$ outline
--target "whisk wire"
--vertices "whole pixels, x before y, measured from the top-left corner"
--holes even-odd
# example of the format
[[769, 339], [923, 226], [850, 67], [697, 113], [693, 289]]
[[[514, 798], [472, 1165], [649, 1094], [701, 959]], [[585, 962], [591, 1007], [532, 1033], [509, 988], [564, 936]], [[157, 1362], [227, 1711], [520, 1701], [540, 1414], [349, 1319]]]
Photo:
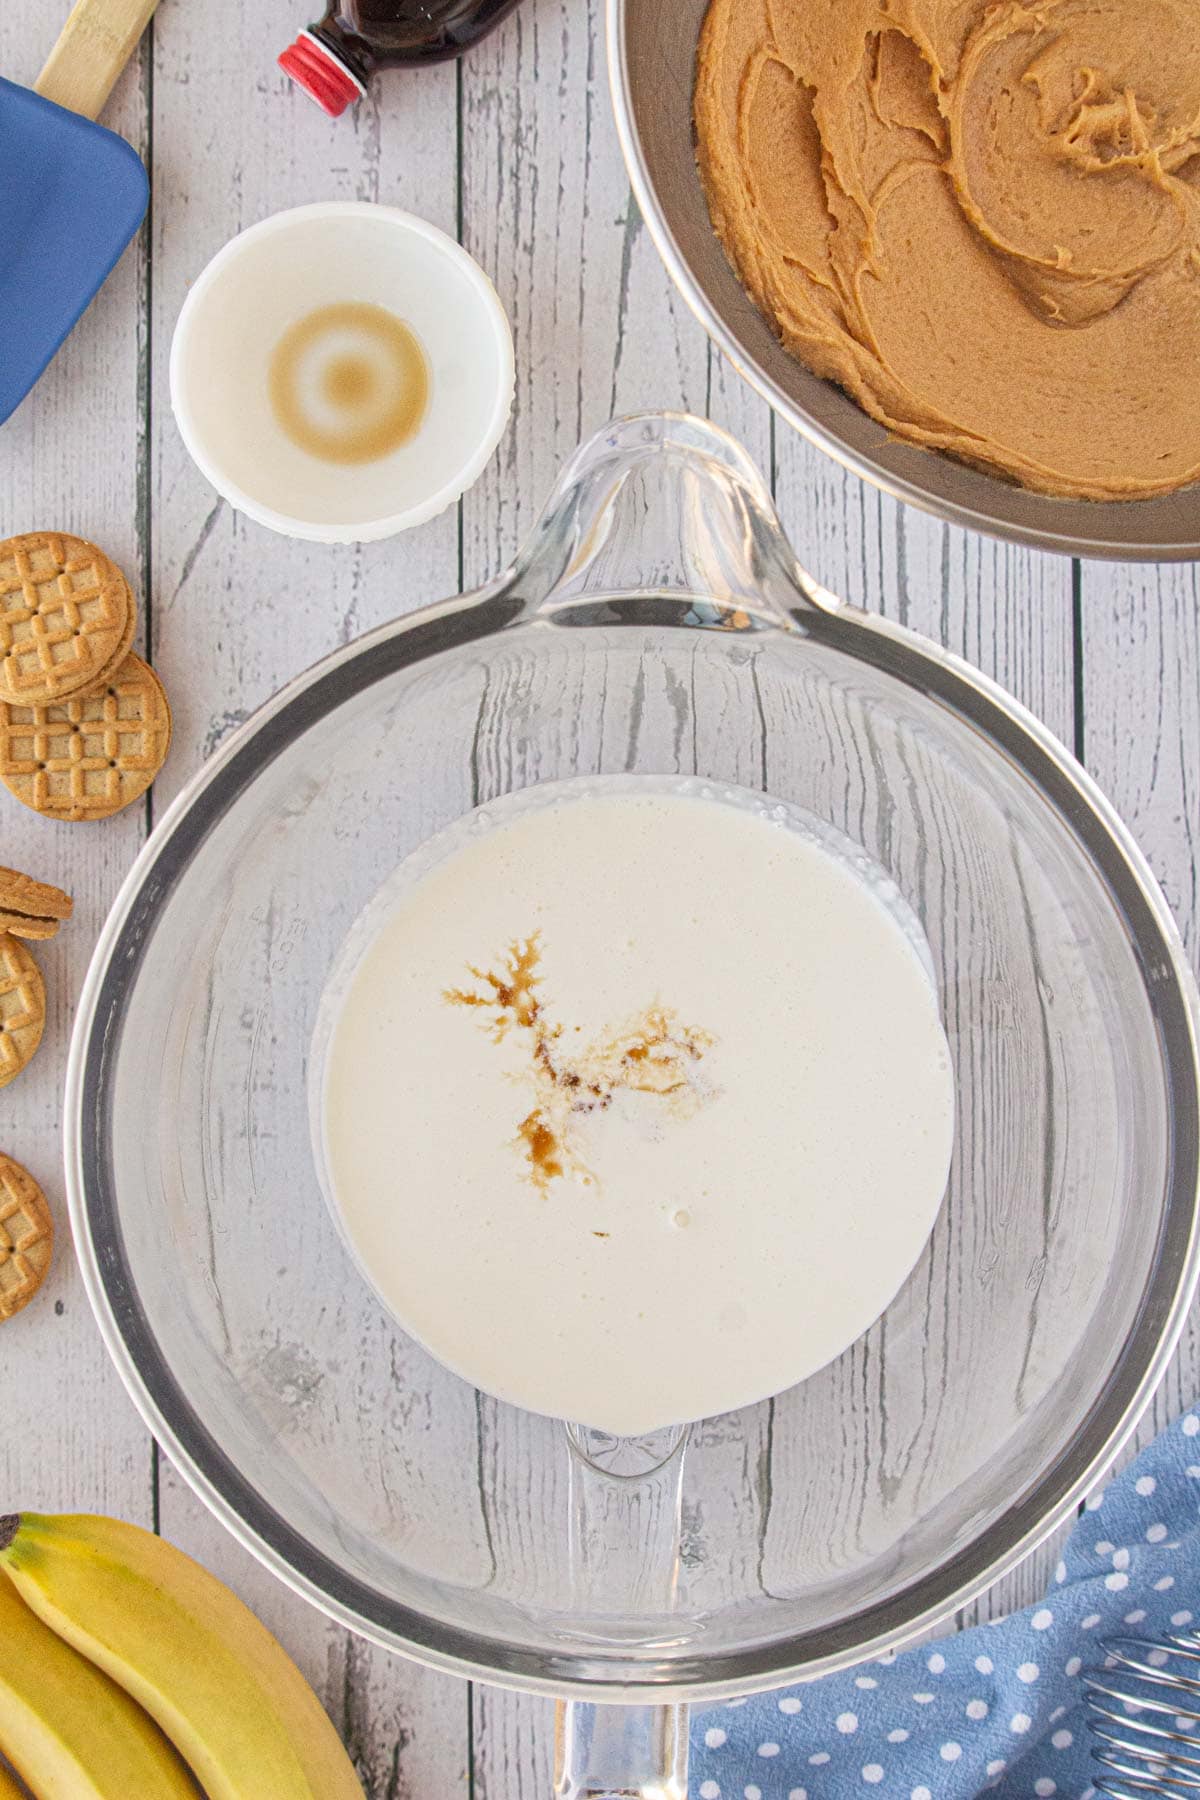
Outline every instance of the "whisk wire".
[[[1103, 1737], [1116, 1737], [1121, 1729], [1132, 1729], [1141, 1738], [1157, 1739], [1193, 1750], [1200, 1750], [1200, 1743], [1187, 1722], [1178, 1719], [1175, 1729], [1134, 1716], [1127, 1710], [1118, 1711], [1112, 1708], [1102, 1706], [1090, 1695], [1087, 1704], [1094, 1734]], [[1184, 1749], [1180, 1748], [1179, 1753], [1181, 1760], [1187, 1760]], [[1120, 1728], [1116, 1734], [1108, 1730], [1110, 1726]]]
[[1189, 1800], [1200, 1791], [1200, 1713], [1187, 1704], [1200, 1699], [1200, 1637], [1189, 1633], [1150, 1643], [1122, 1636], [1104, 1642], [1104, 1667], [1087, 1672], [1085, 1700], [1093, 1737], [1093, 1758], [1098, 1766], [1094, 1781], [1096, 1792], [1110, 1800]]

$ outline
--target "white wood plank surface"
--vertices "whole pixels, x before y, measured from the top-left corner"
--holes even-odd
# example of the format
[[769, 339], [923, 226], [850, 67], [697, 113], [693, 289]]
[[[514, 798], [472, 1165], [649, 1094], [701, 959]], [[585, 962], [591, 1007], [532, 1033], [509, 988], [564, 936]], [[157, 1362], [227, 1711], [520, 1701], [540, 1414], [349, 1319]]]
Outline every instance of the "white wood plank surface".
[[[0, 1148], [28, 1166], [46, 1190], [56, 1221], [57, 1248], [45, 1293], [5, 1326], [0, 1352], [5, 1401], [0, 1443], [0, 1509], [89, 1507], [152, 1523], [151, 1444], [104, 1351], [71, 1253], [59, 1136], [67, 1040], [75, 1001], [96, 936], [118, 884], [145, 836], [145, 810], [139, 807], [104, 825], [49, 824], [4, 794], [0, 800], [0, 861], [62, 886], [75, 896], [74, 917], [49, 944], [33, 946], [48, 988], [48, 1026], [31, 1068], [0, 1093]], [[143, 593], [145, 252], [144, 242], [130, 247], [112, 278], [32, 395], [0, 432], [0, 536], [38, 528], [67, 529], [100, 541], [124, 570], [138, 596]], [[32, 83], [62, 21], [33, 6], [0, 9], [0, 69], [11, 78]], [[145, 150], [145, 60], [126, 71], [107, 116], [139, 149]]]
[[[1134, 827], [1182, 920], [1193, 957], [1200, 955], [1200, 598], [1195, 570], [1073, 565], [947, 528], [868, 489], [789, 433], [714, 352], [668, 281], [630, 197], [609, 112], [599, 0], [530, 0], [461, 66], [384, 78], [353, 116], [329, 122], [275, 70], [274, 55], [306, 15], [298, 4], [167, 0], [105, 117], [149, 158], [154, 188], [148, 225], [31, 399], [0, 432], [0, 535], [51, 524], [84, 532], [112, 551], [143, 598], [144, 633], [175, 706], [176, 744], [150, 804], [103, 826], [49, 826], [0, 793], [0, 859], [68, 887], [77, 915], [52, 946], [38, 950], [52, 997], [47, 1041], [31, 1071], [0, 1096], [0, 1147], [24, 1160], [46, 1184], [63, 1233], [48, 1294], [2, 1334], [7, 1417], [0, 1438], [0, 1506], [106, 1510], [159, 1527], [241, 1591], [304, 1666], [350, 1745], [371, 1800], [535, 1800], [550, 1793], [549, 1704], [461, 1683], [375, 1651], [319, 1618], [233, 1544], [154, 1449], [104, 1355], [68, 1249], [58, 1142], [65, 1047], [73, 1004], [103, 914], [153, 815], [252, 708], [327, 649], [412, 606], [484, 580], [505, 564], [576, 442], [615, 412], [659, 405], [705, 411], [737, 434], [769, 476], [801, 560], [830, 588], [947, 643], [1012, 689], [1085, 759]], [[515, 328], [518, 373], [515, 415], [495, 461], [459, 508], [393, 544], [333, 549], [288, 542], [231, 515], [191, 465], [171, 421], [166, 374], [170, 333], [190, 280], [233, 232], [286, 205], [329, 197], [378, 199], [408, 207], [460, 235], [496, 281]], [[60, 22], [43, 0], [11, 0], [0, 12], [0, 71], [31, 81]], [[1142, 1438], [1200, 1391], [1200, 1320], [1192, 1319]], [[993, 1616], [1037, 1594], [1057, 1552], [1051, 1544], [987, 1597], [971, 1616]], [[500, 1469], [520, 1470], [521, 1432], [486, 1426], [484, 1445]], [[536, 1559], [538, 1545], [516, 1543], [510, 1554]]]
[[[459, 587], [458, 519], [453, 510], [394, 544], [328, 547], [286, 540], [232, 514], [212, 493], [189, 459], [171, 420], [167, 376], [170, 335], [189, 283], [228, 237], [272, 212], [319, 199], [370, 199], [405, 207], [454, 232], [458, 205], [457, 84], [453, 67], [380, 84], [351, 116], [331, 122], [276, 69], [274, 57], [303, 18], [279, 7], [248, 7], [226, 0], [204, 11], [168, 0], [157, 17], [153, 55], [154, 205], [151, 241], [151, 558], [155, 598], [154, 659], [175, 702], [176, 737], [172, 760], [154, 792], [161, 807], [230, 730], [279, 686], [328, 650], [402, 611]], [[464, 1794], [468, 1785], [468, 1695], [466, 1686], [383, 1654], [324, 1620], [236, 1547], [164, 1462], [158, 1520], [164, 1533], [219, 1571], [266, 1620], [310, 1677], [348, 1743], [371, 1800]]]
[[[1200, 969], [1200, 571], [1193, 564], [1155, 567], [1082, 567], [1080, 579], [1080, 632], [1082, 645], [1080, 749], [1087, 765], [1132, 828], [1177, 917], [1193, 966]], [[1170, 1369], [1137, 1433], [1136, 1443], [1142, 1446], [1200, 1394], [1200, 1308], [1194, 1307]]]

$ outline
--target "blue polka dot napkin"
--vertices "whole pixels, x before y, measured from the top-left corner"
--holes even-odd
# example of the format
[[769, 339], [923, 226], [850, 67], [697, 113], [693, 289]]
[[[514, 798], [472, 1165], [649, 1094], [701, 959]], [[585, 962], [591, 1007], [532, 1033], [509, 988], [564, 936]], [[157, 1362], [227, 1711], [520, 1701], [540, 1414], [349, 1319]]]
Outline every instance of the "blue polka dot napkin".
[[867, 1800], [873, 1791], [889, 1800], [966, 1800], [987, 1790], [1002, 1799], [1092, 1800], [1089, 1734], [1079, 1672], [1103, 1660], [1097, 1643], [1108, 1634], [1155, 1638], [1193, 1626], [1193, 1612], [1200, 1614], [1200, 1411], [1191, 1411], [1161, 1435], [1107, 1490], [1090, 1498], [1073, 1531], [1045, 1601], [1007, 1619], [800, 1686], [698, 1712], [692, 1725], [692, 1795], [706, 1800]]

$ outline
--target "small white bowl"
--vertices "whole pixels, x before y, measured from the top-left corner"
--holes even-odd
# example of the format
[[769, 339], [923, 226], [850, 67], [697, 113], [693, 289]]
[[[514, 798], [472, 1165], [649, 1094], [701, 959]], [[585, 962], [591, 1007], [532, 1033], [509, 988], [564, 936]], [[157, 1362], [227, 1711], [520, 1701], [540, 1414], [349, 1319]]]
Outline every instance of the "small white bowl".
[[[237, 510], [280, 533], [325, 543], [381, 539], [438, 515], [476, 480], [497, 447], [511, 409], [514, 385], [513, 345], [508, 320], [493, 285], [472, 258], [447, 234], [409, 213], [372, 203], [328, 202], [287, 210], [248, 228], [217, 253], [192, 286], [177, 322], [169, 360], [172, 407], [186, 447], [207, 479]], [[429, 396], [423, 419], [411, 439], [376, 461], [334, 464], [303, 451], [286, 436], [269, 405], [268, 370], [273, 352], [286, 328], [319, 307], [341, 302], [378, 303], [402, 319], [418, 339], [428, 364]]]

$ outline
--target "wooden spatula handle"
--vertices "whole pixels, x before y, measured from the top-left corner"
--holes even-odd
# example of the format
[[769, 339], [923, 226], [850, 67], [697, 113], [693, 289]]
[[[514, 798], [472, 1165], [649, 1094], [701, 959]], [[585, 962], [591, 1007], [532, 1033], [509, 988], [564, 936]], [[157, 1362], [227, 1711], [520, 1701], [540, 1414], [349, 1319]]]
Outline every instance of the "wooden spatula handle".
[[77, 0], [35, 84], [36, 91], [44, 97], [91, 119], [97, 117], [137, 44], [155, 8], [156, 0]]

